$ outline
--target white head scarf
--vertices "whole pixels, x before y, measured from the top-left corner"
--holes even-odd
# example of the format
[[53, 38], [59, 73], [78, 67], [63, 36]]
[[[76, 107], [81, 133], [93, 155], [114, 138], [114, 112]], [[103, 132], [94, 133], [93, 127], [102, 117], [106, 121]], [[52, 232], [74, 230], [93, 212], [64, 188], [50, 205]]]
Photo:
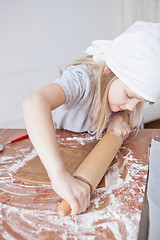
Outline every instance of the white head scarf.
[[149, 22], [137, 21], [127, 30], [118, 37], [112, 41], [106, 40], [99, 40], [92, 42], [92, 46], [91, 46], [85, 51], [88, 55], [92, 55], [95, 62], [104, 60], [109, 68], [110, 68], [117, 77], [133, 91], [145, 99], [149, 101], [154, 102], [160, 99], [160, 23], [153, 23]]

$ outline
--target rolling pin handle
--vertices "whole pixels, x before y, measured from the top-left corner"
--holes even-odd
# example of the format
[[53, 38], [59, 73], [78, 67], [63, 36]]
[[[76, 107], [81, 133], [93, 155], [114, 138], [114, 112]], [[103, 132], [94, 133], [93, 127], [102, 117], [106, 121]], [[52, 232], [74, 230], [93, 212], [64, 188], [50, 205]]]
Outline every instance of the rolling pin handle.
[[71, 208], [69, 204], [64, 200], [62, 200], [62, 201], [58, 207], [58, 214], [62, 217], [69, 215], [71, 212]]

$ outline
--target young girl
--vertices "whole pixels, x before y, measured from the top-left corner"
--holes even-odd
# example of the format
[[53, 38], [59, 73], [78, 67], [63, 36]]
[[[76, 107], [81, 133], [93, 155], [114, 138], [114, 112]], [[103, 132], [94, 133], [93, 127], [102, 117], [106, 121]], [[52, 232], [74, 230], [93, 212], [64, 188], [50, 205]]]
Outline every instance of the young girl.
[[72, 177], [66, 170], [60, 156], [56, 139], [55, 128], [64, 129], [79, 132], [91, 131], [98, 139], [106, 127], [108, 131], [114, 131], [120, 134], [124, 140], [128, 137], [132, 129], [138, 128], [142, 119], [142, 106], [144, 102], [155, 102], [160, 96], [160, 23], [139, 22], [139, 21], [134, 24], [126, 31], [112, 41], [105, 41], [101, 40], [93, 42], [93, 45], [88, 48], [86, 52], [88, 56], [78, 61], [66, 68], [61, 77], [53, 83], [43, 87], [35, 92], [24, 101], [23, 106], [24, 116], [28, 133], [33, 144], [48, 173], [50, 179], [54, 190], [57, 194], [68, 202], [71, 207], [71, 215], [73, 216], [85, 211], [90, 203], [90, 187], [85, 183]]

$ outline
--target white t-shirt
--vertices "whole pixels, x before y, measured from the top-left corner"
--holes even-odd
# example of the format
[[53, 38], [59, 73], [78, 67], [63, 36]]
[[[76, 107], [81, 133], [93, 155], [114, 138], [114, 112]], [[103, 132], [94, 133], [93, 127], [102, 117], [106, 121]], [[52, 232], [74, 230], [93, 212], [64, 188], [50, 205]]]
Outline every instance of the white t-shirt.
[[92, 85], [94, 77], [94, 73], [93, 69], [89, 66], [85, 64], [80, 64], [82, 65], [72, 66], [68, 67], [63, 73], [62, 77], [53, 82], [60, 85], [63, 89], [65, 93], [66, 98], [66, 102], [52, 112], [54, 125], [56, 129], [64, 129], [76, 132], [80, 132], [93, 131], [92, 127], [90, 125], [90, 114], [92, 105], [93, 97], [93, 93], [90, 97], [90, 92]]

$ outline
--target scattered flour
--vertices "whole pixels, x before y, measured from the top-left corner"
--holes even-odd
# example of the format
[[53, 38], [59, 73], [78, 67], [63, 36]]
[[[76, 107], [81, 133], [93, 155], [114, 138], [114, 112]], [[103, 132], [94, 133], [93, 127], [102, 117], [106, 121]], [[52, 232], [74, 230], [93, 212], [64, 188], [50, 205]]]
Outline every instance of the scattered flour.
[[[97, 138], [94, 136], [92, 136], [88, 134], [84, 133], [84, 135], [85, 137], [74, 136], [70, 137], [62, 138], [59, 139], [58, 137], [58, 142], [64, 145], [68, 144], [67, 145], [67, 146], [70, 145], [73, 147], [77, 147], [76, 143], [78, 143], [82, 145], [85, 145], [87, 142], [92, 141]], [[74, 143], [76, 144], [73, 144]]]
[[[60, 201], [60, 199], [53, 191], [50, 186], [22, 184], [13, 181], [10, 175], [29, 160], [33, 158], [36, 154], [35, 150], [25, 149], [16, 149], [16, 156], [3, 156], [1, 159], [2, 169], [0, 175], [0, 195], [4, 195], [4, 202], [0, 204], [1, 209], [0, 218], [1, 230], [0, 237], [3, 239], [16, 239], [8, 229], [15, 231], [19, 239], [50, 239], [51, 234], [53, 239], [90, 239], [109, 239], [106, 230], [114, 237], [111, 239], [124, 240], [132, 240], [137, 239], [138, 229], [141, 212], [141, 206], [145, 189], [145, 185], [139, 183], [138, 179], [142, 178], [145, 183], [147, 175], [147, 166], [142, 164], [139, 160], [134, 157], [132, 151], [128, 150], [122, 161], [111, 166], [106, 173], [106, 187], [95, 191], [91, 198], [91, 204], [86, 212], [73, 218], [69, 216], [62, 218], [57, 215], [57, 207]], [[74, 140], [79, 141], [82, 145], [86, 143], [80, 138], [75, 138], [67, 138], [67, 141]], [[3, 224], [3, 230], [1, 227]]]

